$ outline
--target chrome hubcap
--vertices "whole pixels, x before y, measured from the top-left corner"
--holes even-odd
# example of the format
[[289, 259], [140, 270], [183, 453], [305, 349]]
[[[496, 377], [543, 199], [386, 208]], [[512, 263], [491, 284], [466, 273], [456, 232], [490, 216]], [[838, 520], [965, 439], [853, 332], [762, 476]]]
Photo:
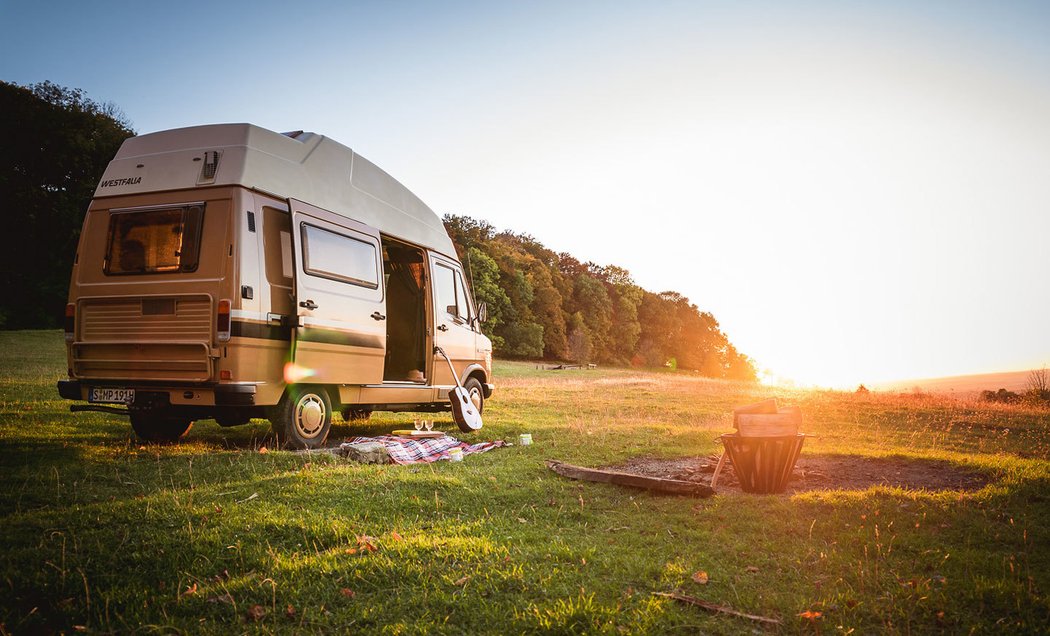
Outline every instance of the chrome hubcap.
[[475, 408], [480, 414], [481, 411], [483, 398], [480, 390], [476, 387], [472, 387], [469, 392], [469, 397]]
[[301, 397], [296, 405], [295, 424], [298, 431], [304, 438], [312, 438], [320, 433], [326, 418], [326, 410], [323, 400], [315, 394], [308, 394]]

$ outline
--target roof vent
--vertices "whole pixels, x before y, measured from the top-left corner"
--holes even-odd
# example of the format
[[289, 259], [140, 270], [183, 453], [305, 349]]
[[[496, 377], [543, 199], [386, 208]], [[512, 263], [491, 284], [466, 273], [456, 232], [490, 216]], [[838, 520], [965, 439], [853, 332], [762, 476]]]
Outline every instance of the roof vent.
[[285, 132], [281, 135], [287, 136], [293, 139], [297, 138], [305, 132], [302, 130], [295, 131]]
[[204, 159], [200, 175], [197, 182], [199, 184], [211, 183], [214, 182], [219, 161], [221, 155], [221, 151], [206, 151], [204, 154]]

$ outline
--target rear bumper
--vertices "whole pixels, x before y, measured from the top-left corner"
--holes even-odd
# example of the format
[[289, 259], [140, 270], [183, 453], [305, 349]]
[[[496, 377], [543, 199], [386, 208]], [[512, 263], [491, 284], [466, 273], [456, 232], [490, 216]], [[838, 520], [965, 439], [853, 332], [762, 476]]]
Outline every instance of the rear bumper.
[[173, 405], [204, 406], [256, 406], [256, 388], [255, 384], [220, 384], [203, 386], [199, 385], [174, 386], [170, 384], [159, 385], [152, 383], [83, 381], [71, 380], [58, 380], [57, 386], [60, 397], [71, 400], [87, 400], [89, 391], [94, 387], [107, 386], [115, 386], [133, 388], [144, 396], [150, 396], [153, 400], [158, 396], [166, 395], [168, 404]]
[[60, 397], [72, 400], [79, 400], [83, 399], [81, 386], [79, 381], [71, 380], [59, 380], [57, 384]]

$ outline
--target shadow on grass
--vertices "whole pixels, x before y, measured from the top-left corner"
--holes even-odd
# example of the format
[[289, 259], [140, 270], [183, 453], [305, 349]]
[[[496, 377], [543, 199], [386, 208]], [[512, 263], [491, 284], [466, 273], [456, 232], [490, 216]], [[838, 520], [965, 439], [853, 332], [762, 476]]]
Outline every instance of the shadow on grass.
[[[919, 458], [900, 455], [878, 457], [838, 454], [803, 454], [797, 461], [784, 495], [790, 495], [804, 492], [833, 490], [862, 491], [872, 487], [898, 488], [903, 490], [932, 492], [949, 491], [961, 493], [977, 491], [996, 481], [997, 473], [994, 469], [969, 463], [959, 463], [942, 459]], [[646, 476], [697, 482], [709, 486], [717, 461], [716, 457], [662, 459], [638, 456], [612, 469]], [[717, 486], [718, 491], [723, 494], [742, 492], [731, 461], [726, 461]]]
[[[194, 423], [193, 428], [179, 444], [191, 444], [196, 443], [224, 450], [258, 450], [263, 447], [274, 449], [278, 442], [273, 434], [268, 420], [254, 419], [249, 424], [233, 427], [220, 427], [212, 420], [202, 420]], [[324, 447], [336, 447], [347, 439], [355, 437], [373, 437], [392, 434], [396, 430], [404, 430], [413, 428], [412, 419], [403, 419], [399, 421], [392, 421], [388, 418], [373, 420], [334, 420]], [[461, 434], [453, 422], [436, 419], [435, 430], [443, 431], [452, 436], [456, 436]]]

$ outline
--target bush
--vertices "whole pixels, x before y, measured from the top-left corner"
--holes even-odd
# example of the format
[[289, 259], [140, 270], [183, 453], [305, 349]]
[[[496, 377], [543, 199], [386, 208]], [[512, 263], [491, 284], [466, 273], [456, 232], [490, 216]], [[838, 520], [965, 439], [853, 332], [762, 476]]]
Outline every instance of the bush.
[[986, 390], [981, 392], [980, 397], [982, 401], [997, 403], [1017, 403], [1021, 401], [1022, 396], [1015, 392], [1009, 391], [1004, 388], [1001, 388], [997, 391]]

